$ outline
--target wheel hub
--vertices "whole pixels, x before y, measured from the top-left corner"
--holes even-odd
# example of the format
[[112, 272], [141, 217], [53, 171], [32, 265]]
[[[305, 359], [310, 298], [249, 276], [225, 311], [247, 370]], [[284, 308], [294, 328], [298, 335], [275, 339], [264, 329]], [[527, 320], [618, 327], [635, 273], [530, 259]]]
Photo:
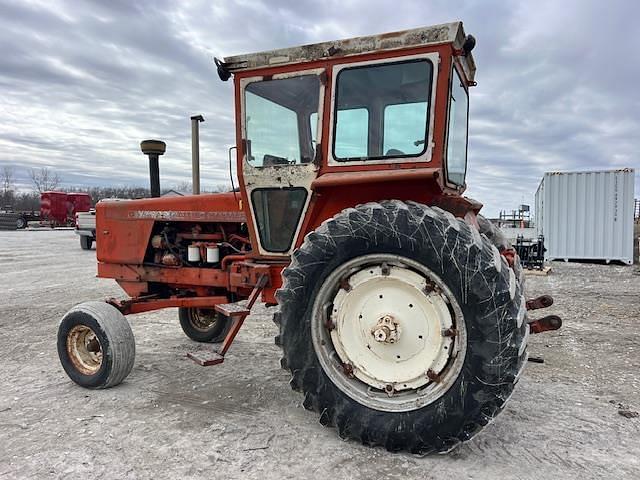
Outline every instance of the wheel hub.
[[96, 333], [89, 327], [85, 325], [76, 325], [68, 332], [66, 346], [69, 357], [76, 368], [82, 373], [86, 375], [94, 375], [101, 367], [103, 358], [102, 347]]
[[212, 329], [217, 321], [217, 317], [216, 312], [212, 310], [202, 309], [193, 309], [190, 314], [190, 318], [192, 326], [196, 329], [203, 332], [207, 332], [208, 330]]
[[399, 325], [391, 315], [385, 315], [378, 320], [377, 324], [373, 327], [371, 332], [375, 340], [376, 341], [382, 343], [388, 343], [392, 344], [398, 341], [400, 333]]
[[331, 334], [336, 351], [343, 362], [351, 364], [354, 368], [353, 375], [372, 387], [387, 391], [390, 385], [397, 391], [420, 388], [430, 382], [426, 371], [441, 372], [449, 360], [452, 338], [442, 336], [441, 332], [452, 326], [452, 317], [442, 296], [429, 289], [427, 280], [421, 275], [408, 269], [397, 266], [383, 268], [378, 264], [358, 270], [344, 280], [334, 299], [332, 320], [336, 327]]

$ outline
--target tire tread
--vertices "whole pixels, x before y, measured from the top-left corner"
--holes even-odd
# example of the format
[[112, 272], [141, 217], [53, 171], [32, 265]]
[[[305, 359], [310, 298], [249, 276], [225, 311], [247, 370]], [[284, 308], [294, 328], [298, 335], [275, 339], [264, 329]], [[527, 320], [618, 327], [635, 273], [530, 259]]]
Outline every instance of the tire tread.
[[[290, 264], [282, 273], [283, 284], [276, 294], [281, 310], [273, 317], [280, 330], [275, 343], [283, 348], [282, 367], [290, 370], [292, 389], [305, 392], [304, 407], [319, 412], [322, 425], [335, 427], [341, 437], [354, 439], [366, 445], [379, 445], [390, 451], [406, 450], [413, 453], [448, 452], [461, 443], [472, 438], [503, 409], [524, 366], [525, 350], [522, 356], [517, 355], [526, 339], [522, 325], [514, 325], [522, 307], [522, 285], [516, 273], [508, 266], [495, 241], [500, 236], [495, 232], [479, 232], [462, 220], [437, 207], [429, 207], [418, 202], [389, 201], [371, 202], [349, 208], [326, 220], [315, 230], [306, 235], [302, 244], [293, 254]], [[496, 306], [498, 301], [510, 306], [505, 311], [513, 323], [513, 331], [505, 347], [505, 354], [514, 359], [507, 364], [504, 356], [483, 360], [481, 368], [488, 376], [500, 379], [491, 390], [491, 400], [486, 401], [481, 411], [448, 437], [430, 436], [416, 428], [406, 429], [405, 424], [411, 416], [402, 414], [389, 416], [383, 423], [380, 419], [385, 415], [349, 401], [340, 400], [343, 394], [332, 389], [323, 373], [319, 375], [315, 352], [300, 346], [302, 307], [310, 302], [312, 285], [307, 285], [308, 265], [329, 262], [327, 258], [347, 236], [375, 242], [377, 235], [385, 235], [414, 250], [428, 249], [441, 252], [440, 274], [450, 268], [443, 258], [447, 256], [452, 257], [464, 250], [468, 258], [477, 258], [476, 263], [460, 266], [461, 274], [469, 276], [470, 289], [484, 289], [489, 295], [486, 301]], [[477, 318], [478, 328], [487, 335], [495, 334], [495, 309], [492, 314]], [[417, 226], [414, 230], [384, 229], [383, 222], [399, 225]]]

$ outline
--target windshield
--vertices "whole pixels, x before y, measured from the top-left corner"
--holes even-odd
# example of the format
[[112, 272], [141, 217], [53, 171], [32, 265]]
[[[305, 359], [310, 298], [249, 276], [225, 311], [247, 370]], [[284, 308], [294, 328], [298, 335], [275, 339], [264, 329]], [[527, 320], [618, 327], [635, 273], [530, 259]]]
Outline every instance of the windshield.
[[428, 117], [433, 70], [431, 62], [426, 59], [414, 59], [405, 61], [352, 67], [341, 70], [337, 76], [333, 146], [334, 157], [340, 161], [363, 160], [421, 156], [427, 149]]
[[315, 129], [310, 120], [312, 116], [317, 121], [317, 112], [319, 103], [320, 81], [317, 75], [305, 75], [291, 78], [259, 81], [248, 84], [245, 90], [245, 121], [247, 146], [246, 159], [253, 166], [260, 167], [278, 165], [292, 165], [311, 162], [315, 156]]
[[468, 114], [468, 94], [456, 69], [454, 67], [452, 75], [452, 80], [450, 97], [449, 102], [449, 111], [447, 147], [447, 178], [449, 182], [461, 186], [465, 184], [467, 156]]

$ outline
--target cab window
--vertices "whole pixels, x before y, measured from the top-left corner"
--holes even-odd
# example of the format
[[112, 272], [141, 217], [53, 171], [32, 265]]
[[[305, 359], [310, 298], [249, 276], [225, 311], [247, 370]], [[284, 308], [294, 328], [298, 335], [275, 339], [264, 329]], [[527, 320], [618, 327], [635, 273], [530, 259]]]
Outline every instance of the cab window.
[[448, 182], [459, 186], [463, 186], [465, 182], [467, 158], [468, 120], [468, 93], [457, 71], [457, 69], [453, 68], [449, 102], [446, 159], [446, 174]]
[[386, 106], [384, 110], [384, 144], [383, 151], [388, 152], [394, 150], [413, 155], [419, 154], [424, 151], [425, 137], [425, 130], [424, 126], [427, 116], [427, 102], [414, 102], [409, 103], [390, 105]]
[[335, 153], [338, 158], [365, 158], [368, 154], [368, 136], [369, 114], [367, 108], [355, 108], [349, 109], [337, 110], [337, 125], [336, 134]]
[[245, 87], [246, 160], [253, 166], [259, 167], [302, 164], [311, 162], [315, 155], [315, 145], [312, 138], [315, 134], [315, 130], [310, 123], [310, 116], [314, 115], [317, 123], [317, 112], [319, 101], [320, 81], [317, 75], [305, 75], [297, 77], [253, 82]]
[[414, 59], [405, 61], [345, 68], [337, 74], [335, 109], [333, 132], [333, 157], [339, 161], [370, 160], [421, 156], [426, 151], [428, 134], [428, 117], [433, 71], [432, 63], [426, 59]]

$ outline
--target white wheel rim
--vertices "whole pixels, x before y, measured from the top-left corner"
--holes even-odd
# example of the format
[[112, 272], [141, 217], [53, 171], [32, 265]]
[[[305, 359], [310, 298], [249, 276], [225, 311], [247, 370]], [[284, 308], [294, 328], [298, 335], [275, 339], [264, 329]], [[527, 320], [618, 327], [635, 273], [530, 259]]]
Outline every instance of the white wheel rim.
[[378, 410], [391, 411], [408, 411], [423, 407], [441, 397], [451, 386], [460, 373], [466, 345], [466, 332], [461, 310], [451, 292], [434, 273], [424, 266], [410, 259], [390, 254], [373, 254], [354, 259], [337, 268], [322, 285], [315, 300], [312, 333], [314, 347], [324, 371], [341, 390], [359, 403]]

